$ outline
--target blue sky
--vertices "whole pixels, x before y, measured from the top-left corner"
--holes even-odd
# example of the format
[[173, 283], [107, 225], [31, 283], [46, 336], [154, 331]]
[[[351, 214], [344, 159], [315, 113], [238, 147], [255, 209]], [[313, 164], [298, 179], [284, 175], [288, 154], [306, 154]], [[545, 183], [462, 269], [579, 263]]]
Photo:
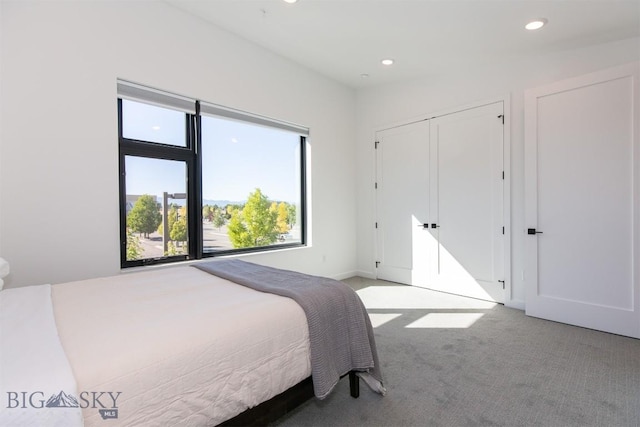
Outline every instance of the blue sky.
[[[204, 200], [221, 200], [244, 201], [250, 192], [258, 188], [272, 200], [297, 203], [300, 195], [299, 135], [281, 130], [215, 117], [203, 116], [202, 124], [203, 196]], [[184, 146], [185, 120], [183, 113], [123, 100], [123, 136], [131, 138]], [[127, 156], [126, 163], [127, 181], [127, 194], [150, 194], [161, 196], [163, 191], [172, 192], [186, 192], [186, 172], [184, 163], [175, 161], [151, 159]]]

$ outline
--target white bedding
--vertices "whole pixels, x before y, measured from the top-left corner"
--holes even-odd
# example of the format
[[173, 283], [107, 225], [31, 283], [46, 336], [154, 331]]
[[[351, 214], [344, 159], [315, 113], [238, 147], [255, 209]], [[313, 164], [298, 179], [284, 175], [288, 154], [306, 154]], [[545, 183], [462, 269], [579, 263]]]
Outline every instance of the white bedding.
[[[293, 300], [248, 289], [190, 267], [170, 268], [55, 285], [52, 289], [54, 313], [61, 341], [75, 376], [79, 393], [104, 392], [98, 403], [82, 410], [85, 426], [143, 425], [148, 426], [182, 425], [186, 426], [215, 425], [282, 392], [310, 375], [308, 328], [304, 312]], [[116, 396], [117, 419], [104, 420], [98, 410], [100, 402], [108, 409], [114, 406], [112, 396]]]
[[[62, 396], [67, 395], [78, 396], [75, 381], [69, 364], [59, 340], [51, 303], [51, 285], [41, 285], [0, 291], [0, 426], [7, 427], [41, 426], [62, 427], [82, 426], [82, 415], [79, 407], [60, 407], [74, 402], [49, 400], [53, 396]], [[47, 407], [55, 404], [59, 407]]]

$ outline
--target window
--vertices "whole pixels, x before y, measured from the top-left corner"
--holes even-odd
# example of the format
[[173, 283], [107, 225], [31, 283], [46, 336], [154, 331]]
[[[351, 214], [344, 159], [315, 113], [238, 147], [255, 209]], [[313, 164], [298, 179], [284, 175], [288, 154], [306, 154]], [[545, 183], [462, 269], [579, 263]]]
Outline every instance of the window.
[[118, 98], [120, 173], [121, 263], [123, 267], [169, 262], [242, 252], [270, 250], [304, 245], [306, 241], [305, 226], [305, 150], [307, 129], [298, 126], [155, 90], [127, 82], [118, 81]]
[[300, 214], [302, 205], [301, 194], [301, 175], [300, 136], [290, 132], [219, 117], [202, 117], [202, 182], [203, 204], [203, 247], [205, 252], [223, 251], [235, 248], [252, 248], [302, 242]]
[[184, 114], [175, 110], [127, 100], [123, 100], [122, 103], [122, 136], [127, 139], [153, 142], [184, 147], [186, 146], [186, 126]]

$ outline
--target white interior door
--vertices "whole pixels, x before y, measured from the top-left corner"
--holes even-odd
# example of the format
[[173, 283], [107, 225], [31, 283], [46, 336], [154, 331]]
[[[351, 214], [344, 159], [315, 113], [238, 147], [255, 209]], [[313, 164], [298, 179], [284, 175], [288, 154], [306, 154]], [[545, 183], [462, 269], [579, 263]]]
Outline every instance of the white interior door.
[[639, 119], [638, 63], [564, 81], [527, 91], [525, 97], [526, 215], [527, 230], [526, 251], [526, 314], [534, 316], [628, 336], [640, 337], [639, 230], [640, 147], [638, 143]]
[[504, 246], [503, 193], [504, 182], [503, 167], [503, 103], [499, 102], [431, 119], [430, 129], [431, 157], [431, 198], [430, 209], [431, 233], [433, 237], [431, 277], [428, 288], [471, 297], [500, 302], [504, 302]]
[[376, 170], [377, 262], [377, 278], [407, 284], [425, 284], [428, 276], [427, 253], [429, 234], [421, 225], [428, 222], [429, 178], [429, 121], [419, 122], [377, 132]]

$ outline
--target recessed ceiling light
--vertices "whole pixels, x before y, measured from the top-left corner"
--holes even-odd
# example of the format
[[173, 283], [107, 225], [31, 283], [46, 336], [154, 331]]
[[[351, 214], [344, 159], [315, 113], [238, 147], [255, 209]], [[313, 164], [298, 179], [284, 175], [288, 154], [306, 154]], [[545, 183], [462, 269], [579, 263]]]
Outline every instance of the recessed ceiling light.
[[384, 65], [388, 66], [393, 64], [394, 62], [394, 60], [389, 58], [387, 59], [380, 60], [382, 61], [380, 62]]
[[287, 3], [292, 4], [297, 2], [297, 0], [283, 0]]
[[155, 131], [160, 130], [160, 126], [159, 126], [156, 125], [151, 128]]
[[370, 75], [366, 73], [362, 73], [361, 75], [360, 73], [360, 77], [364, 79], [368, 78], [369, 76]]
[[546, 18], [539, 18], [534, 20], [533, 20], [526, 24], [525, 28], [528, 30], [536, 30], [541, 28], [549, 22]]

